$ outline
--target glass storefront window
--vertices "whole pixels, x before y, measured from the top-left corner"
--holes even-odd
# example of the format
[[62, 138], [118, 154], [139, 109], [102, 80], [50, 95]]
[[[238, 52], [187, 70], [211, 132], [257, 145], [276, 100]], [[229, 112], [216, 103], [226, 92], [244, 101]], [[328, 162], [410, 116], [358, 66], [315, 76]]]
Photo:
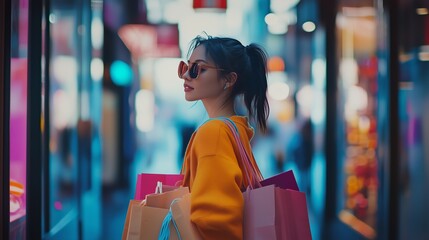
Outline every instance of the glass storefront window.
[[49, 98], [50, 104], [50, 161], [50, 189], [51, 198], [49, 202], [50, 214], [50, 225], [55, 226], [59, 220], [72, 213], [77, 207], [77, 147], [75, 143], [77, 135], [74, 130], [77, 124], [78, 111], [77, 106], [77, 77], [78, 71], [75, 46], [75, 27], [74, 9], [66, 10], [61, 10], [61, 3], [53, 4], [49, 18], [51, 26], [51, 32], [52, 40], [51, 44], [50, 69], [50, 94]]
[[27, 112], [27, 65], [28, 55], [27, 51], [28, 41], [28, 0], [21, 0], [19, 1], [12, 1], [11, 12], [12, 19], [11, 24], [11, 50], [10, 69], [11, 75], [10, 98], [10, 192], [10, 220], [11, 224], [10, 231], [10, 239], [22, 239], [25, 232], [19, 231], [25, 229], [26, 203], [26, 156]]
[[410, 1], [400, 0], [399, 18], [398, 26], [391, 26], [398, 28], [399, 70], [398, 110], [399, 118], [399, 157], [399, 183], [399, 207], [398, 220], [399, 226], [398, 239], [424, 239], [428, 232], [429, 226], [428, 206], [429, 196], [427, 189], [429, 181], [428, 173], [429, 167], [429, 152], [427, 148], [429, 141], [429, 114], [427, 110], [429, 106], [429, 12], [429, 4], [425, 1], [414, 0]]
[[50, 69], [47, 73], [48, 89], [46, 97], [49, 106], [48, 143], [48, 165], [49, 183], [44, 191], [49, 191], [49, 197], [45, 199], [47, 220], [46, 230], [50, 236], [56, 239], [98, 239], [100, 234], [101, 218], [101, 182], [100, 169], [102, 169], [99, 127], [101, 123], [101, 92], [103, 72], [103, 64], [100, 58], [103, 41], [103, 25], [100, 20], [102, 12], [102, 1], [83, 2], [75, 1], [55, 1], [50, 4], [48, 23], [50, 32], [46, 42], [49, 47], [49, 53], [46, 64]]
[[339, 59], [338, 90], [339, 96], [337, 117], [339, 125], [338, 143], [339, 175], [339, 219], [367, 238], [374, 238], [376, 234], [377, 187], [377, 159], [376, 155], [377, 139], [377, 75], [376, 40], [376, 14], [373, 1], [366, 1], [359, 4], [351, 4], [349, 0], [340, 1], [337, 17], [337, 30]]

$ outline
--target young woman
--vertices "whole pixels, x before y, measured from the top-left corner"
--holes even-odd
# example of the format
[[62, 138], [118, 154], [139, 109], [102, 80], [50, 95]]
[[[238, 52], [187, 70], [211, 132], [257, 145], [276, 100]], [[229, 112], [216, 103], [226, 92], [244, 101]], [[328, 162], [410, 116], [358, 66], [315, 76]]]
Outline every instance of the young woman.
[[200, 126], [190, 139], [185, 155], [182, 170], [184, 175], [183, 186], [189, 186], [191, 193], [191, 221], [195, 224], [203, 239], [207, 240], [214, 239], [242, 239], [243, 205], [244, 205], [242, 193], [250, 183], [245, 177], [245, 169], [242, 164], [239, 150], [232, 131], [221, 118], [228, 118], [234, 122], [247, 152], [251, 157], [252, 164], [257, 173], [261, 175], [253, 156], [250, 143], [255, 131], [249, 124], [247, 116], [238, 116], [235, 111], [234, 101], [237, 96], [242, 95], [250, 118], [255, 119], [260, 129], [265, 132], [269, 109], [266, 94], [267, 87], [266, 70], [266, 55], [263, 49], [255, 44], [244, 46], [236, 39], [216, 37], [205, 37], [197, 36], [191, 43], [189, 53], [192, 53], [187, 63], [182, 61], [179, 65], [178, 72], [180, 78], [184, 80], [185, 100], [192, 101], [201, 100], [207, 112], [210, 119]]

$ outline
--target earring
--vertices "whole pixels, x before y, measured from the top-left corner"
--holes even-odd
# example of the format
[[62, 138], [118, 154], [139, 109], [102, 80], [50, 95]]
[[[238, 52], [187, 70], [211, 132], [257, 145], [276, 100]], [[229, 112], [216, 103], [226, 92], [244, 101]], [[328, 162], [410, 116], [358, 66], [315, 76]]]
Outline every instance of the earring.
[[224, 90], [226, 90], [228, 87], [226, 83], [223, 89]]

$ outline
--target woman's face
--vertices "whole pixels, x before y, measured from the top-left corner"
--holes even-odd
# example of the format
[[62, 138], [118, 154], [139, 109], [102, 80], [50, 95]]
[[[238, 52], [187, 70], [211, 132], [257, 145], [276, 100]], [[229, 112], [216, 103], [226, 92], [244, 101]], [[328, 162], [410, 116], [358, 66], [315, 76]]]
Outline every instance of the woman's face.
[[[187, 63], [189, 67], [187, 71], [183, 74], [184, 83], [185, 99], [188, 101], [192, 101], [209, 99], [218, 98], [223, 91], [224, 86], [224, 82], [219, 77], [219, 70], [215, 66], [214, 62], [208, 59], [205, 54], [205, 47], [201, 45], [196, 47]], [[190, 77], [189, 70], [195, 62], [200, 65], [200, 71], [197, 77], [194, 79]]]

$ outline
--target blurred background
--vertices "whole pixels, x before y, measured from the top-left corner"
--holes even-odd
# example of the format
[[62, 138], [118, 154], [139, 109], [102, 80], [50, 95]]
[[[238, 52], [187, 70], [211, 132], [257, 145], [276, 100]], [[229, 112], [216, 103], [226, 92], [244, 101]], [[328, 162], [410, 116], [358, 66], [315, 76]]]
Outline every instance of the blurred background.
[[188, 44], [196, 35], [205, 34], [238, 38], [243, 44], [258, 43], [268, 51], [268, 97], [271, 110], [266, 134], [257, 133], [252, 142], [254, 154], [265, 178], [292, 169], [297, 179], [300, 190], [306, 194], [313, 239], [426, 239], [429, 234], [429, 153], [427, 148], [429, 139], [429, 78], [429, 2], [424, 0], [97, 0], [3, 0], [0, 7], [1, 137], [1, 217], [0, 231], [3, 239], [120, 239], [129, 201], [134, 197], [137, 173], [178, 173], [181, 168], [184, 151], [191, 135], [207, 117], [201, 102], [185, 102], [182, 81], [176, 76], [179, 60], [187, 59]]

